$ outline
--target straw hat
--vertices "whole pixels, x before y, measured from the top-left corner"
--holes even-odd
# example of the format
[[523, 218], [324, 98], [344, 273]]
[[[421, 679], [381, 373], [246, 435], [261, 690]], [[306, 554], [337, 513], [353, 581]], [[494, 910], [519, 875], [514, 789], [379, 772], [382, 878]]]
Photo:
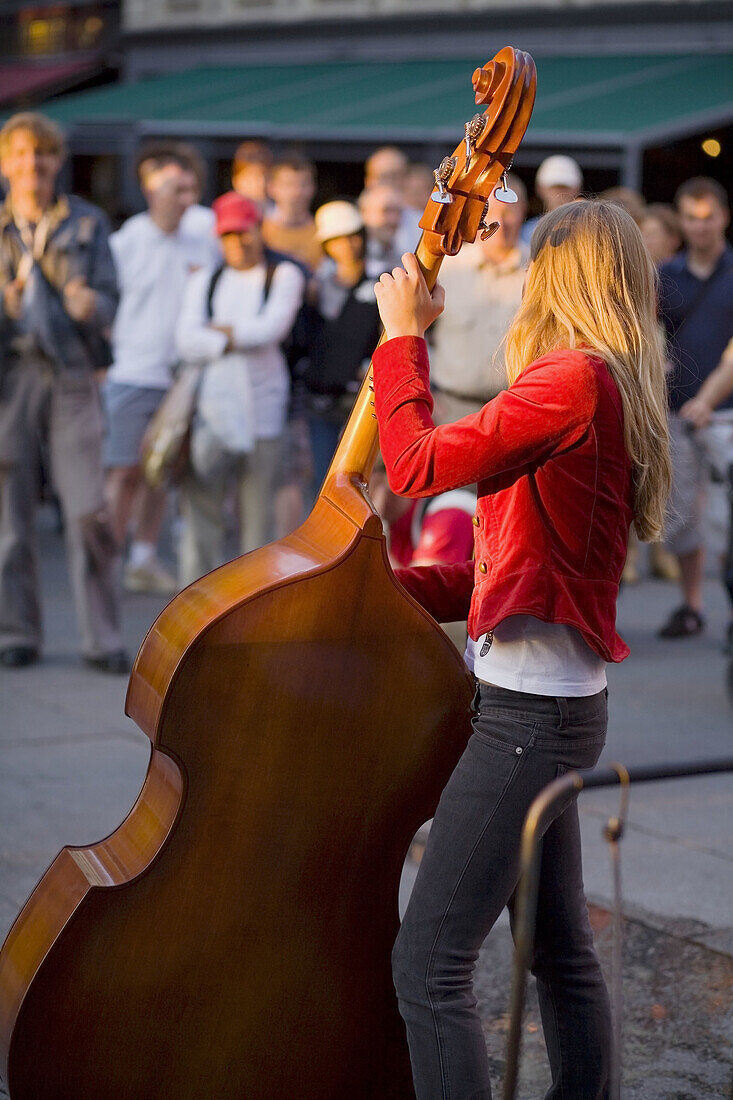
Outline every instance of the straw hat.
[[354, 204], [344, 200], [334, 200], [323, 205], [315, 212], [316, 237], [322, 243], [337, 237], [350, 236], [360, 232], [365, 226], [360, 212]]

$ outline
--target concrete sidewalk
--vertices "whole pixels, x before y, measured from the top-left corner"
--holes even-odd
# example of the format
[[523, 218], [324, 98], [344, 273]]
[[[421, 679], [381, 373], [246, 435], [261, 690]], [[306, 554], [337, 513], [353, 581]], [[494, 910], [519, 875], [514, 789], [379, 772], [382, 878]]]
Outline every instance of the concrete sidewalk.
[[[23, 670], [0, 670], [0, 936], [4, 936], [30, 891], [62, 845], [93, 843], [119, 826], [134, 802], [147, 768], [150, 743], [122, 713], [127, 679], [88, 670], [78, 658], [76, 628], [66, 579], [62, 540], [42, 517], [42, 564], [47, 638], [43, 663]], [[698, 1034], [698, 1053], [707, 1040], [718, 1049], [706, 1078], [697, 1070], [680, 1070], [684, 1091], [652, 1091], [653, 1043], [644, 1029], [634, 1031], [635, 1085], [625, 1097], [728, 1097], [733, 1046], [733, 833], [733, 780], [729, 775], [661, 783], [632, 789], [627, 833], [622, 846], [624, 905], [628, 920], [632, 992], [661, 981], [667, 1003], [679, 993], [691, 1011], [707, 1012], [705, 1041], [686, 1016], [663, 1005], [668, 1026], [674, 1017], [689, 1035]], [[619, 760], [628, 766], [733, 755], [733, 709], [726, 692], [727, 663], [720, 650], [728, 608], [722, 588], [712, 579], [707, 582], [708, 630], [696, 640], [658, 641], [654, 632], [678, 600], [675, 586], [648, 580], [621, 593], [618, 628], [633, 650], [630, 660], [609, 670], [610, 730], [603, 761]], [[612, 900], [610, 865], [601, 827], [618, 806], [618, 791], [583, 791], [580, 800], [587, 891], [603, 922]], [[507, 924], [501, 922], [485, 948], [477, 984], [493, 1059], [503, 1050], [510, 945]], [[125, 633], [133, 654], [165, 601], [145, 596], [128, 596], [125, 605]], [[530, 1009], [527, 1049], [528, 1066], [538, 1062], [536, 1094], [547, 1075], [543, 1052], [531, 1053], [539, 1039]], [[718, 991], [696, 1001], [685, 984], [692, 974]], [[691, 1059], [673, 1035], [666, 1064], [674, 1076], [675, 1059]], [[649, 960], [653, 956], [666, 960], [664, 975], [653, 976]], [[406, 889], [414, 868], [406, 867]]]

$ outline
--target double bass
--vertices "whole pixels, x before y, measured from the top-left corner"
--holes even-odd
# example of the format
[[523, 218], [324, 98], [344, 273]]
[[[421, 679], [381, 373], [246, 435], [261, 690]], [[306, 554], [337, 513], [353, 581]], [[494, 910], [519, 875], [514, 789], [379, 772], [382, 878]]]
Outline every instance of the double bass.
[[[368, 371], [312, 513], [293, 534], [216, 569], [177, 595], [152, 625], [134, 661], [125, 709], [151, 741], [150, 763], [140, 794], [125, 820], [110, 836], [88, 847], [64, 847], [17, 917], [0, 952], [0, 1069], [12, 1100], [401, 1100], [414, 1095], [404, 1031], [391, 981], [390, 950], [398, 929], [398, 891], [405, 854], [418, 827], [429, 817], [470, 733], [472, 682], [456, 649], [433, 619], [402, 590], [389, 565], [382, 526], [367, 489], [378, 446]], [[509, 167], [532, 113], [536, 80], [534, 62], [508, 46], [472, 74], [476, 103], [486, 109], [466, 123], [465, 137], [436, 172], [436, 190], [422, 217], [417, 257], [432, 288], [443, 257], [494, 228], [485, 224], [485, 204]]]

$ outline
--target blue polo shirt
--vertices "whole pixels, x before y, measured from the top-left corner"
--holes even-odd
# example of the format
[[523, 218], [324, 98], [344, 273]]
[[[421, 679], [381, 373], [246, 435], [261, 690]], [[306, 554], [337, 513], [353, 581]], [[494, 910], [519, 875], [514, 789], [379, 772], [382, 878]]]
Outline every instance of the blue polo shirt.
[[[719, 364], [725, 349], [733, 336], [733, 249], [727, 245], [714, 270], [706, 280], [701, 280], [688, 269], [686, 252], [679, 254], [660, 267], [660, 316], [666, 331], [668, 357], [672, 363], [669, 384], [671, 408], [676, 411], [688, 400], [696, 395], [702, 383]], [[733, 394], [720, 407], [733, 408]], [[697, 295], [705, 293], [696, 307]]]

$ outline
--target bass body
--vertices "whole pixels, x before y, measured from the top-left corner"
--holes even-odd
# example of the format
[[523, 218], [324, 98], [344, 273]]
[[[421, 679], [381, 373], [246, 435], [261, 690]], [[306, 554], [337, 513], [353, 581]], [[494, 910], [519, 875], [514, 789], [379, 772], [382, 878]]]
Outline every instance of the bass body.
[[[63, 848], [21, 911], [0, 952], [0, 1069], [13, 1100], [401, 1100], [414, 1096], [404, 1031], [391, 981], [389, 954], [398, 929], [398, 893], [404, 858], [416, 830], [431, 814], [469, 736], [473, 684], [453, 643], [397, 582], [388, 562], [382, 526], [367, 493], [378, 444], [368, 372], [313, 512], [296, 533], [217, 569], [176, 596], [150, 629], [133, 667], [125, 708], [152, 742], [150, 764], [140, 795], [125, 821], [109, 837], [88, 848]], [[476, 101], [487, 109], [466, 123], [466, 138], [436, 172], [436, 190], [423, 215], [417, 258], [432, 288], [444, 256], [496, 227], [484, 223], [487, 198], [508, 169], [531, 116], [537, 76], [530, 56], [507, 46], [472, 76]]]
[[21, 912], [0, 955], [1, 1030], [11, 1100], [199, 1100], [203, 1096], [265, 1100], [412, 1096], [409, 1060], [390, 975], [390, 950], [399, 926], [398, 895], [401, 869], [413, 835], [430, 814], [470, 732], [471, 682], [454, 647], [426, 614], [402, 593], [388, 565], [380, 521], [365, 512], [363, 528], [324, 497], [298, 533], [217, 570], [176, 597], [152, 627], [133, 668], [126, 709], [153, 741], [150, 768], [136, 806], [116, 832], [93, 848], [64, 848]]

